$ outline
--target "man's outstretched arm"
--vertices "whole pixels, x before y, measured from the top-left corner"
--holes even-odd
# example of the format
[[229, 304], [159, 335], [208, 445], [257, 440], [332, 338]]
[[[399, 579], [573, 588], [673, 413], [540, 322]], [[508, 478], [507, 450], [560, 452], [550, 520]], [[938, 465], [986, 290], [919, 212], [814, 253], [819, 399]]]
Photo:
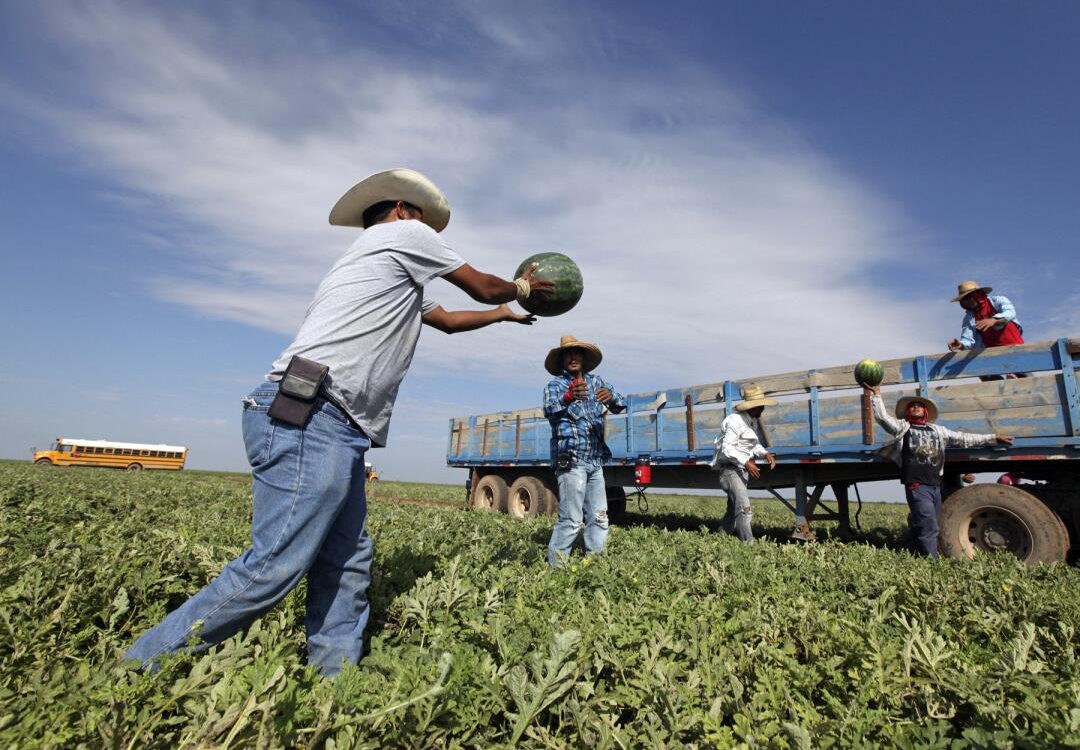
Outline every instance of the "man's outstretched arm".
[[532, 279], [536, 264], [526, 270], [519, 279], [508, 281], [494, 275], [481, 272], [466, 263], [442, 277], [464, 291], [473, 299], [479, 302], [489, 304], [498, 304], [523, 299], [534, 294], [547, 295], [554, 289], [553, 282]]
[[535, 321], [535, 316], [515, 313], [505, 303], [497, 307], [488, 310], [468, 311], [448, 311], [439, 306], [422, 316], [422, 322], [445, 333], [450, 334], [478, 329], [497, 322], [507, 321], [530, 325]]

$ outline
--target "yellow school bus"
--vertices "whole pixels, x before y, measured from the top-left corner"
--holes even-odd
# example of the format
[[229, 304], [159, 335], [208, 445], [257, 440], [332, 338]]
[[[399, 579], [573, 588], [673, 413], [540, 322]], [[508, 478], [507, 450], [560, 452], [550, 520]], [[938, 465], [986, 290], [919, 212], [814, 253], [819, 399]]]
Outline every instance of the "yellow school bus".
[[34, 463], [40, 466], [93, 466], [118, 468], [134, 471], [149, 469], [182, 470], [188, 453], [186, 447], [157, 444], [145, 444], [65, 438], [58, 437], [49, 450], [34, 451], [33, 457]]

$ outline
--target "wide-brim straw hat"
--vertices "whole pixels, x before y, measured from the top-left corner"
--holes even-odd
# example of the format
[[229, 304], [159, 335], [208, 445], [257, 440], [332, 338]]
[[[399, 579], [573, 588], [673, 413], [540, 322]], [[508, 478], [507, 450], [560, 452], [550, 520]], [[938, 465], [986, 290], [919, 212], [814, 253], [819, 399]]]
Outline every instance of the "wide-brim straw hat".
[[909, 397], [904, 397], [898, 400], [895, 411], [896, 418], [907, 419], [907, 410], [910, 404], [914, 402], [921, 402], [927, 412], [927, 422], [935, 422], [938, 415], [938, 410], [936, 404], [929, 398], [918, 396], [913, 396]]
[[550, 350], [545, 359], [544, 365], [546, 370], [553, 375], [559, 375], [563, 372], [562, 361], [562, 354], [564, 350], [571, 348], [577, 348], [583, 351], [582, 372], [589, 372], [596, 368], [602, 360], [602, 351], [594, 344], [578, 340], [573, 335], [567, 334], [561, 337], [559, 346]]
[[992, 291], [992, 287], [983, 287], [973, 280], [962, 281], [958, 286], [958, 295], [950, 300], [950, 302], [957, 302], [969, 294], [976, 291], [981, 291], [987, 295]]
[[746, 411], [761, 406], [776, 406], [778, 402], [765, 396], [763, 389], [760, 386], [753, 385], [742, 388], [742, 393], [743, 401], [734, 408], [739, 411]]
[[363, 212], [378, 202], [390, 200], [407, 202], [419, 208], [423, 215], [422, 221], [437, 232], [441, 232], [448, 224], [450, 217], [450, 210], [444, 194], [430, 179], [415, 170], [403, 168], [396, 168], [371, 175], [352, 187], [339, 199], [330, 212], [329, 223], [336, 226], [363, 227]]

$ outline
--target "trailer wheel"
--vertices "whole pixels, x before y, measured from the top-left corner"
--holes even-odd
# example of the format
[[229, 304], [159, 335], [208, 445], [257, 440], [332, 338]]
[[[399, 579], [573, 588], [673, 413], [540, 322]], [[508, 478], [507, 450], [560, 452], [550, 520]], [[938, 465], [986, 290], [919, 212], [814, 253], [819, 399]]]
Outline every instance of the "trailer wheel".
[[479, 480], [473, 492], [472, 503], [473, 508], [491, 512], [505, 512], [507, 505], [508, 487], [504, 478], [496, 474], [489, 474]]
[[557, 484], [554, 485], [549, 482], [543, 482], [544, 490], [543, 501], [540, 507], [540, 513], [547, 515], [553, 515], [557, 516], [559, 511], [559, 498]]
[[610, 520], [617, 523], [622, 522], [625, 518], [627, 503], [627, 495], [624, 487], [618, 486], [610, 486], [606, 488], [608, 508], [608, 515]]
[[977, 552], [1009, 551], [1027, 564], [1064, 560], [1070, 545], [1068, 531], [1061, 519], [1038, 498], [1014, 486], [994, 484], [976, 484], [956, 491], [944, 502], [940, 520], [940, 548], [944, 555], [955, 558], [972, 558]]
[[523, 518], [527, 516], [534, 516], [541, 512], [545, 501], [546, 488], [541, 480], [533, 476], [522, 476], [515, 480], [510, 487], [507, 508], [508, 514], [515, 518]]

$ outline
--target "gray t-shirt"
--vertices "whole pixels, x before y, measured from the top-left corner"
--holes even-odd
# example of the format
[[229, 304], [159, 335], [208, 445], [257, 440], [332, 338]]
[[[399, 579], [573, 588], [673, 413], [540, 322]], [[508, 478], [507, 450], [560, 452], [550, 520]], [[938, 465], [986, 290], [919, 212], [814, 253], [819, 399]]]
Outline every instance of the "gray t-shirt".
[[268, 379], [280, 380], [291, 357], [295, 354], [329, 366], [328, 389], [335, 401], [346, 409], [375, 445], [386, 445], [390, 417], [401, 380], [408, 370], [419, 335], [422, 315], [434, 309], [438, 303], [424, 300], [423, 287], [430, 281], [460, 268], [465, 262], [430, 227], [416, 220], [401, 220], [373, 226], [363, 231], [357, 240], [322, 280], [295, 338], [274, 363]]

